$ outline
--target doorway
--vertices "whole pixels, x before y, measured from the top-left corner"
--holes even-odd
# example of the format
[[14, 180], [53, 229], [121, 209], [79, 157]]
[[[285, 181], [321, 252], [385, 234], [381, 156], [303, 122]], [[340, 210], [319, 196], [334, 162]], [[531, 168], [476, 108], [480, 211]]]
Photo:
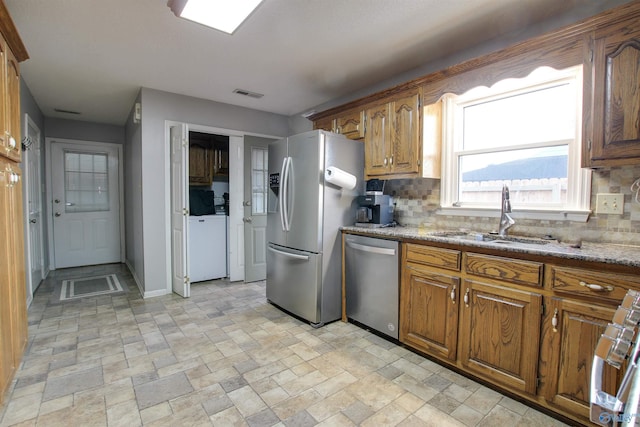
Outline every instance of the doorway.
[[266, 251], [267, 243], [266, 234], [267, 212], [268, 170], [268, 144], [276, 139], [246, 136], [244, 143], [244, 199], [243, 203], [244, 211], [243, 221], [244, 225], [245, 267], [245, 282], [252, 282], [266, 279]]
[[25, 188], [24, 207], [26, 238], [26, 271], [27, 279], [26, 283], [27, 307], [31, 304], [33, 294], [46, 275], [44, 256], [44, 241], [41, 181], [41, 133], [36, 123], [25, 113], [25, 136], [23, 141], [24, 155], [24, 166]]
[[122, 178], [120, 164], [123, 148], [117, 144], [56, 139], [47, 140], [47, 155], [50, 174], [47, 196], [51, 204], [50, 227], [50, 256], [52, 269], [80, 266], [122, 262], [122, 203], [121, 194]]
[[[178, 122], [166, 121], [165, 126], [167, 167], [171, 168], [170, 177], [176, 177], [167, 180], [167, 193], [173, 195], [166, 208], [167, 222], [172, 225], [167, 230], [168, 245], [167, 250], [167, 264], [172, 268], [167, 272], [168, 286], [167, 291], [172, 292], [176, 287], [180, 294], [190, 295], [190, 285], [185, 285], [185, 278], [188, 278], [187, 270], [188, 266], [188, 228], [182, 221], [177, 221], [180, 212], [189, 207], [185, 197], [182, 206], [174, 205], [174, 200], [180, 200], [182, 192], [188, 194], [188, 153], [187, 134], [191, 131], [228, 137], [229, 149], [228, 159], [229, 171], [229, 187], [228, 212], [228, 227], [227, 231], [228, 243], [228, 275], [230, 281], [245, 281], [245, 253], [244, 234], [245, 230], [243, 198], [244, 192], [244, 142], [246, 135], [237, 131], [206, 126], [187, 124]], [[184, 150], [180, 155], [184, 159], [180, 162], [172, 160], [173, 152], [176, 148], [172, 148], [171, 134], [173, 129], [174, 134], [182, 134], [184, 142], [180, 144]], [[267, 135], [257, 135], [255, 136], [271, 139], [277, 139], [278, 137]], [[179, 185], [180, 180], [184, 183], [179, 190], [175, 188], [175, 184]], [[183, 127], [180, 131], [176, 133], [176, 127]], [[188, 217], [183, 217], [185, 224]]]

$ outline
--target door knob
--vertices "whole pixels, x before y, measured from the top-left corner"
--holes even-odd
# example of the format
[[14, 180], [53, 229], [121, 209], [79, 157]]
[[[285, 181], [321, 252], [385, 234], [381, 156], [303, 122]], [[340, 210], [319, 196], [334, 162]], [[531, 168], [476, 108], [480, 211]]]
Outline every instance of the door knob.
[[243, 201], [243, 206], [247, 207], [250, 206], [251, 206], [251, 201]]
[[243, 220], [243, 222], [247, 223], [251, 223], [252, 222], [252, 218], [248, 217], [244, 217]]
[[62, 215], [58, 212], [56, 212], [55, 215], [55, 217], [59, 217]]
[[29, 222], [33, 224], [35, 224], [37, 222], [36, 219], [30, 219]]
[[55, 199], [54, 202], [56, 203], [60, 203], [60, 200], [59, 199]]

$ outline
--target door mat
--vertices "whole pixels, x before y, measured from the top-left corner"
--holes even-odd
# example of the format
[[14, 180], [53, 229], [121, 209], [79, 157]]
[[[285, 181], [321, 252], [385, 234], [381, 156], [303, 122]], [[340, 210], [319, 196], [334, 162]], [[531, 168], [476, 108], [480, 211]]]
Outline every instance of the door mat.
[[109, 275], [97, 276], [68, 280], [63, 280], [60, 295], [60, 301], [97, 296], [102, 295], [120, 292], [124, 291], [118, 279], [114, 273]]

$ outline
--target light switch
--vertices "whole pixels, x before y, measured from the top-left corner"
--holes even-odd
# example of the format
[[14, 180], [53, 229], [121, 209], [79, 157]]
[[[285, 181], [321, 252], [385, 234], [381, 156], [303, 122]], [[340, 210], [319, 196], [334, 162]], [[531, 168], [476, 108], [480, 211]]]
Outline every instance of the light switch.
[[596, 196], [596, 214], [623, 214], [624, 200], [624, 196], [621, 194], [599, 193]]

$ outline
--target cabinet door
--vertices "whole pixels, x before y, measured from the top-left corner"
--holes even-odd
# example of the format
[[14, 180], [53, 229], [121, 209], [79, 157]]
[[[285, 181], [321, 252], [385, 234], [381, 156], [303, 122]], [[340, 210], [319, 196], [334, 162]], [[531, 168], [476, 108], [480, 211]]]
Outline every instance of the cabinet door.
[[7, 48], [6, 77], [6, 111], [5, 115], [7, 134], [5, 135], [8, 152], [8, 157], [19, 162], [21, 158], [20, 105], [20, 80], [19, 63], [11, 51]]
[[390, 112], [389, 103], [366, 109], [366, 121], [368, 124], [368, 130], [365, 136], [365, 177], [388, 174], [389, 170], [389, 160], [391, 155], [390, 144], [391, 139], [390, 132]]
[[636, 21], [635, 28], [622, 28], [614, 33], [609, 32], [605, 35], [596, 34], [593, 46], [593, 131], [591, 145], [591, 158], [596, 165], [637, 163], [640, 154], [640, 34]]
[[482, 283], [465, 279], [463, 286], [460, 329], [460, 362], [469, 371], [515, 390], [532, 394], [536, 393], [542, 295], [535, 293], [517, 290], [497, 285]]
[[420, 121], [420, 115], [419, 104], [420, 98], [418, 90], [412, 92], [394, 100], [391, 104], [392, 124], [391, 134], [392, 142], [392, 150], [390, 161], [392, 172], [396, 174], [419, 173]]
[[401, 288], [400, 341], [417, 349], [433, 355], [455, 361], [456, 355], [458, 328], [458, 302], [459, 278], [431, 271], [416, 264], [407, 263], [403, 273]]
[[330, 118], [325, 118], [317, 120], [314, 123], [314, 129], [317, 130], [323, 130], [331, 132], [335, 132], [335, 121], [333, 117], [328, 117]]
[[343, 135], [350, 139], [358, 140], [365, 137], [365, 123], [364, 110], [357, 110], [355, 111], [347, 112], [343, 114], [335, 120], [335, 132]]
[[11, 246], [12, 236], [12, 213], [10, 209], [11, 178], [7, 160], [0, 157], [0, 207], [2, 211], [0, 218], [0, 243], [3, 255], [0, 259], [0, 295], [3, 295], [0, 299], [0, 404], [15, 371], [15, 366], [13, 356], [13, 328], [14, 290], [12, 285], [11, 260], [7, 255], [13, 253]]
[[[569, 412], [584, 417], [586, 421], [589, 417], [590, 377], [595, 348], [601, 335], [612, 318], [616, 310], [590, 303], [586, 303], [557, 298], [552, 298], [547, 307], [543, 327], [540, 367], [544, 397], [548, 402]], [[619, 379], [620, 372], [606, 363], [603, 387], [606, 392], [615, 395]]]
[[0, 217], [0, 244], [2, 248], [2, 256], [0, 262], [0, 320], [0, 403], [19, 363], [27, 343], [26, 293], [25, 273], [23, 251], [22, 198], [20, 169], [18, 165], [0, 157], [0, 206], [2, 210]]
[[197, 142], [191, 142], [189, 146], [189, 182], [196, 184], [211, 184], [212, 180], [212, 165], [213, 161], [212, 156], [212, 151], [208, 145]]
[[228, 142], [216, 142], [214, 145], [213, 168], [213, 175], [220, 175], [229, 176], [229, 153]]

